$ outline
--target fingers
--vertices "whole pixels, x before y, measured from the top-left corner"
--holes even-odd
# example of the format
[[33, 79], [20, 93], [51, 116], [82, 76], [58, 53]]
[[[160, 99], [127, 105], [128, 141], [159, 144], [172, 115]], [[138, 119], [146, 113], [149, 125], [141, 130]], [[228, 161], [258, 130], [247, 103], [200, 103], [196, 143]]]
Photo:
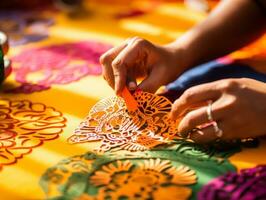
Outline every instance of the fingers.
[[130, 68], [127, 73], [128, 74], [127, 77], [127, 85], [129, 90], [131, 91], [135, 91], [137, 89], [137, 85], [136, 76], [134, 69]]
[[158, 66], [154, 66], [152, 70], [146, 78], [139, 84], [139, 88], [143, 91], [149, 92], [152, 93], [156, 92], [159, 87], [163, 84], [163, 78], [162, 74], [168, 74], [164, 72], [165, 68], [161, 68]]
[[194, 129], [191, 131], [180, 133], [181, 137], [183, 137], [194, 141], [195, 143], [204, 144], [212, 142], [219, 140], [232, 139], [232, 136], [231, 138], [224, 134], [224, 131], [228, 132], [228, 130], [225, 126], [226, 122], [222, 121], [218, 121], [220, 122], [211, 122], [206, 125], [201, 127], [201, 128]]
[[170, 117], [173, 121], [174, 120], [179, 116], [185, 113], [186, 113], [187, 109], [192, 106], [196, 104], [200, 104], [200, 103], [209, 101], [210, 100], [215, 101], [221, 94], [221, 92], [217, 89], [216, 84], [218, 83], [214, 82], [211, 82], [213, 83], [209, 83], [196, 86], [190, 88], [183, 93], [180, 98], [175, 101], [172, 107], [171, 114], [170, 112]]
[[[209, 143], [222, 138], [219, 138], [216, 134], [215, 129], [213, 125], [211, 125], [207, 127], [200, 130], [197, 130], [192, 133], [191, 132], [190, 139], [191, 139], [195, 142], [200, 144], [204, 144]], [[221, 122], [219, 122], [218, 125], [221, 130], [224, 130], [224, 124]]]
[[[189, 112], [183, 117], [178, 126], [178, 131], [181, 132], [186, 132], [191, 130], [201, 125], [209, 122], [207, 111], [208, 106], [204, 106]], [[213, 121], [217, 121], [221, 120], [222, 116], [222, 112], [219, 108], [217, 104], [217, 102], [216, 102], [212, 104], [212, 119]]]
[[127, 44], [125, 43], [124, 43], [119, 46], [115, 47], [111, 49], [105, 53], [100, 57], [100, 62], [103, 67], [103, 73], [102, 73], [104, 78], [113, 89], [115, 87], [114, 83], [115, 83], [113, 70], [112, 63], [113, 61], [119, 53], [120, 52], [125, 48]]
[[[118, 57], [117, 58], [112, 62], [112, 66], [114, 77], [114, 85], [115, 93], [119, 96], [126, 84], [127, 71], [125, 65], [122, 64], [122, 60]], [[117, 55], [119, 56], [121, 54]]]
[[[127, 78], [130, 79], [128, 83], [131, 88], [136, 88], [135, 74], [131, 78], [132, 74], [128, 70], [134, 67], [139, 67], [139, 65], [146, 67], [148, 55], [146, 46], [147, 47], [150, 43], [145, 40], [135, 37], [124, 42], [121, 46], [113, 48], [107, 52], [101, 57], [100, 61], [103, 66], [103, 76], [107, 81], [115, 90], [116, 94], [120, 95], [124, 88], [127, 82]], [[136, 72], [139, 74], [142, 72], [138, 71]], [[136, 71], [136, 69], [131, 69]]]
[[131, 42], [129, 46], [128, 44], [117, 56], [113, 61], [112, 63], [112, 67], [114, 75], [115, 85], [115, 93], [119, 95], [123, 90], [126, 84], [127, 72], [127, 70], [137, 65], [138, 61], [141, 60], [142, 54], [144, 54], [144, 50], [139, 46], [137, 42]]

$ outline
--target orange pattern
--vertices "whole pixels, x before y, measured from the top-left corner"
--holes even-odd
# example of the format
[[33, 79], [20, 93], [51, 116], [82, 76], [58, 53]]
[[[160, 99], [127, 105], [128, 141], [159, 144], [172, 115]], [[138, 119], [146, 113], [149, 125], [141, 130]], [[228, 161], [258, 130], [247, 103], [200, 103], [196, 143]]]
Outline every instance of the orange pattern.
[[81, 195], [78, 199], [83, 200], [95, 199], [96, 200], [103, 200], [107, 198], [112, 199], [119, 199], [119, 197], [123, 196], [130, 200], [137, 199], [152, 199], [156, 200], [163, 199], [167, 200], [174, 199], [182, 200], [190, 197], [192, 190], [185, 186], [195, 184], [197, 181], [197, 177], [194, 171], [189, 168], [189, 167], [181, 165], [178, 167], [172, 166], [171, 162], [167, 160], [163, 160], [159, 159], [151, 159], [142, 161], [134, 164], [128, 160], [124, 161], [117, 161], [104, 166], [93, 175], [90, 179], [90, 183], [100, 188], [98, 197], [92, 197], [86, 194]]
[[51, 107], [47, 107], [43, 104], [39, 103], [33, 103], [27, 100], [17, 100], [13, 101], [5, 99], [0, 99], [0, 163], [0, 167], [11, 164], [15, 163], [18, 159], [31, 152], [33, 148], [40, 146], [44, 141], [56, 139], [62, 131], [62, 130], [65, 125], [66, 120], [60, 112]]
[[133, 112], [136, 111], [138, 109], [138, 105], [137, 102], [126, 87], [125, 87], [123, 91], [122, 92], [122, 96], [124, 100], [128, 110], [129, 111], [131, 112], [132, 110]]
[[86, 120], [80, 124], [73, 135], [69, 139], [69, 143], [78, 143], [94, 141], [101, 141], [100, 151], [106, 151], [116, 147], [133, 151], [140, 151], [152, 148], [160, 144], [165, 143], [170, 139], [176, 136], [177, 130], [176, 124], [168, 118], [168, 114], [171, 108], [171, 102], [164, 97], [144, 92], [138, 91], [133, 94], [134, 98], [137, 103], [137, 110], [129, 111], [124, 100], [119, 97], [114, 97], [105, 99], [97, 103], [91, 110]]

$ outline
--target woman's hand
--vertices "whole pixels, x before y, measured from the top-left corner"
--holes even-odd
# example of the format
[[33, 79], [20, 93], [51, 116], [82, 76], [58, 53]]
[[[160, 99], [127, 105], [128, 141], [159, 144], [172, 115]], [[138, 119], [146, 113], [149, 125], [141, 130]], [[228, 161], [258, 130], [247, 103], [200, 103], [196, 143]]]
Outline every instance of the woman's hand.
[[[217, 122], [218, 128], [224, 132], [221, 138], [225, 140], [260, 136], [266, 134], [266, 84], [255, 80], [244, 78], [239, 79], [226, 79], [193, 87], [184, 92], [184, 94], [174, 102], [170, 116], [174, 120], [181, 118], [178, 128], [179, 132], [183, 133], [193, 129], [198, 126], [204, 124], [208, 121], [207, 106], [202, 106], [191, 110], [191, 108], [208, 101], [212, 101], [212, 119]], [[214, 126], [210, 126], [194, 132], [190, 135], [192, 140], [199, 143], [208, 143], [218, 138], [215, 132]]]
[[141, 90], [151, 92], [155, 92], [160, 86], [168, 83], [176, 79], [177, 77], [183, 70], [181, 62], [181, 50], [174, 50], [169, 46], [161, 46], [153, 44], [146, 40], [136, 37], [126, 41], [119, 46], [113, 48], [100, 57], [100, 62], [103, 67], [103, 75], [105, 79], [114, 90], [118, 96], [126, 85], [128, 86], [130, 90], [135, 90], [137, 87], [136, 79], [141, 78], [145, 78], [138, 86]]

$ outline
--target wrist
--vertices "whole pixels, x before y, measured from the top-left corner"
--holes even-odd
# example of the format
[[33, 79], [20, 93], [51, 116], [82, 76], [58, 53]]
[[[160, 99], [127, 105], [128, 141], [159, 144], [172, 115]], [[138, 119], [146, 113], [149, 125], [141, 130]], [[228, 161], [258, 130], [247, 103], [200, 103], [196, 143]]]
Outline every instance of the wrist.
[[179, 45], [177, 41], [170, 43], [163, 46], [163, 47], [168, 53], [172, 59], [172, 61], [181, 73], [185, 71], [193, 66], [191, 60], [187, 54], [188, 54], [187, 49], [182, 46], [184, 45]]

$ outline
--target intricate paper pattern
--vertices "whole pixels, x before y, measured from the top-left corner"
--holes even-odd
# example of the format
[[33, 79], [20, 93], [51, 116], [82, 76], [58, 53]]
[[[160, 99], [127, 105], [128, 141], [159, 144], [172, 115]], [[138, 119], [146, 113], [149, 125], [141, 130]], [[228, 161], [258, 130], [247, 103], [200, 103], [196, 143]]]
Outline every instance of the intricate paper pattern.
[[90, 179], [91, 183], [96, 186], [101, 186], [97, 199], [105, 199], [109, 198], [114, 199], [118, 199], [125, 195], [129, 199], [139, 198], [140, 199], [153, 199], [167, 197], [167, 193], [171, 191], [171, 198], [186, 199], [191, 195], [191, 189], [184, 186], [196, 183], [196, 177], [195, 172], [188, 167], [181, 165], [178, 167], [173, 167], [170, 161], [162, 161], [159, 159], [151, 159], [145, 160], [134, 165], [134, 164], [128, 160], [124, 161], [117, 161], [113, 163], [105, 165], [99, 170], [98, 169]]
[[9, 38], [9, 42], [11, 46], [15, 46], [25, 44], [30, 42], [34, 42], [39, 41], [48, 37], [48, 27], [52, 25], [54, 21], [49, 15], [49, 18], [43, 14], [31, 12], [11, 11], [1, 11], [0, 16], [0, 30], [3, 31], [8, 34]]
[[28, 49], [12, 58], [15, 77], [16, 81], [22, 84], [21, 86], [7, 91], [9, 92], [20, 93], [30, 93], [47, 89], [54, 84], [67, 84], [78, 80], [90, 74], [95, 75], [101, 74], [101, 67], [99, 63], [99, 56], [111, 47], [105, 44], [89, 41], [83, 42], [60, 44], [38, 48]]
[[97, 103], [91, 110], [85, 121], [81, 123], [79, 127], [75, 131], [74, 135], [69, 138], [69, 143], [76, 143], [96, 141], [101, 141], [100, 151], [107, 151], [113, 148], [125, 149], [133, 151], [141, 151], [150, 149], [160, 144], [166, 143], [168, 139], [175, 137], [177, 130], [176, 124], [168, 118], [168, 114], [171, 109], [171, 102], [164, 97], [162, 97], [148, 93], [139, 91], [132, 94], [138, 103], [138, 110], [131, 112], [128, 111], [122, 98], [118, 97], [113, 97], [105, 99]]
[[262, 165], [254, 168], [241, 170], [239, 174], [237, 173], [230, 172], [220, 177], [215, 179], [208, 184], [202, 188], [198, 195], [198, 200], [225, 200], [223, 199], [232, 200], [247, 199], [249, 200], [266, 199], [266, 192], [265, 188], [266, 184], [266, 165]]
[[61, 115], [63, 114], [51, 107], [48, 107], [43, 104], [39, 103], [33, 103], [27, 100], [14, 100], [0, 99], [0, 169], [3, 165], [7, 165], [15, 163], [18, 159], [31, 152], [33, 148], [40, 146], [44, 142], [50, 140], [56, 139], [62, 131], [65, 126], [66, 119]]
[[99, 200], [132, 199], [187, 199], [190, 197], [195, 198], [196, 193], [202, 186], [212, 179], [228, 171], [235, 171], [234, 167], [225, 159], [224, 162], [219, 163], [209, 158], [217, 156], [215, 154], [208, 156], [203, 150], [201, 153], [207, 155], [199, 160], [198, 154], [193, 156], [186, 154], [185, 146], [173, 145], [142, 152], [133, 152], [125, 150], [117, 152], [107, 152], [103, 155], [99, 155], [89, 152], [85, 154], [71, 157], [62, 161], [55, 166], [48, 169], [41, 179], [40, 184], [48, 198], [69, 199]]

